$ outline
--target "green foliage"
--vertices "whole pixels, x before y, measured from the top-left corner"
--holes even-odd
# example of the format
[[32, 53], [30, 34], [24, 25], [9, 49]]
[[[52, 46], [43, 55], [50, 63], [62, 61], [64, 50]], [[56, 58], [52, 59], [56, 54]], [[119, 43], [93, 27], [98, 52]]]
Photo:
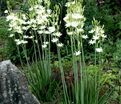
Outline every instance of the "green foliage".
[[20, 59], [19, 54], [18, 56], [16, 45], [14, 41], [12, 41], [14, 40], [9, 38], [10, 32], [8, 30], [8, 21], [7, 23], [5, 17], [0, 17], [0, 45], [1, 43], [0, 50], [0, 56], [4, 58], [5, 59], [9, 59], [14, 62], [17, 63], [20, 61], [16, 61]]
[[113, 57], [114, 61], [119, 68], [121, 68], [121, 40], [117, 40], [116, 44], [116, 48], [113, 54]]
[[11, 10], [16, 9], [20, 9], [21, 4], [22, 6], [23, 0], [15, 0], [17, 1], [11, 0], [6, 0], [7, 2], [8, 8], [13, 9]]
[[44, 63], [46, 63], [41, 61], [36, 63], [32, 63], [30, 67], [24, 68], [24, 69], [26, 72], [27, 77], [29, 82], [30, 88], [32, 92], [39, 100], [42, 104], [46, 102], [51, 102], [49, 103], [56, 102], [60, 99], [60, 97], [62, 92], [61, 91], [62, 87], [61, 89], [60, 81], [58, 81], [55, 79], [53, 78], [55, 77], [54, 75], [52, 80], [52, 77], [50, 69], [45, 69], [44, 64]]
[[7, 26], [7, 22], [6, 22], [4, 17], [0, 17], [0, 60], [3, 59], [5, 59], [7, 55], [6, 52], [7, 52], [6, 49], [7, 45], [6, 44], [8, 38], [8, 34], [9, 34]]
[[6, 21], [5, 17], [0, 17], [0, 38], [4, 39], [8, 38], [8, 32], [9, 34], [8, 29], [8, 27], [7, 29], [8, 25]]

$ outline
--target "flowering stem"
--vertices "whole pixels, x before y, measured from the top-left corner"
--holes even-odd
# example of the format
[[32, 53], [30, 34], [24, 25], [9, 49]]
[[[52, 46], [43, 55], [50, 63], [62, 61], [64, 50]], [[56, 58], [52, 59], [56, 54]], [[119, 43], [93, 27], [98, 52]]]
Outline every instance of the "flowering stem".
[[61, 60], [60, 50], [57, 46], [58, 57], [60, 70], [61, 72], [62, 83], [63, 85], [64, 97], [66, 104], [69, 104], [69, 97], [68, 99], [69, 95], [68, 97], [67, 86], [66, 85], [65, 78], [63, 68]]

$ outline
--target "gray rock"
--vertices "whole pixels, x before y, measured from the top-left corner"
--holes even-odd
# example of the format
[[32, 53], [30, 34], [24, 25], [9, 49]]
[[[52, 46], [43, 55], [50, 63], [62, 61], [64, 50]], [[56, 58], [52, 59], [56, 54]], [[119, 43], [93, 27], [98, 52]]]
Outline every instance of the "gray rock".
[[28, 88], [28, 84], [25, 76], [21, 71], [8, 60], [9, 61], [6, 61], [0, 62], [0, 104], [40, 104], [39, 102], [34, 95], [30, 92]]

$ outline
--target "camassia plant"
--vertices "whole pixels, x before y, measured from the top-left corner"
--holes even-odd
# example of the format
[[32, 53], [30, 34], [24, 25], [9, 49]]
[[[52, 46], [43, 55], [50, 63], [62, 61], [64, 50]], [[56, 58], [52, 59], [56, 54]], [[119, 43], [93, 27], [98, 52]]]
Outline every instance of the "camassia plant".
[[[42, 88], [47, 85], [48, 82], [51, 81], [50, 78], [52, 74], [51, 63], [51, 50], [52, 44], [53, 42], [56, 46], [58, 59], [61, 76], [63, 96], [62, 101], [61, 99], [60, 104], [106, 104], [108, 101], [109, 96], [110, 98], [111, 91], [110, 89], [105, 91], [106, 92], [100, 95], [100, 93], [103, 87], [103, 84], [99, 82], [101, 75], [100, 75], [101, 68], [100, 70], [100, 71], [95, 71], [94, 75], [93, 76], [88, 73], [87, 70], [85, 62], [85, 54], [83, 48], [83, 42], [87, 39], [89, 40], [89, 44], [90, 46], [94, 45], [95, 51], [95, 66], [98, 65], [100, 69], [101, 65], [100, 56], [101, 56], [101, 52], [103, 52], [102, 45], [103, 47], [103, 42], [106, 37], [105, 33], [104, 32], [104, 26], [101, 26], [99, 22], [98, 21], [94, 19], [92, 23], [93, 25], [92, 30], [89, 31], [90, 35], [90, 36], [88, 36], [84, 33], [84, 29], [83, 29], [86, 18], [84, 16], [83, 11], [84, 13], [84, 8], [82, 5], [83, 1], [76, 1], [76, 0], [72, 2], [67, 2], [65, 6], [67, 7], [67, 13], [65, 17], [62, 19], [65, 21], [67, 34], [69, 35], [69, 40], [68, 40], [71, 47], [71, 54], [73, 74], [73, 81], [72, 81], [70, 89], [69, 89], [67, 84], [65, 79], [64, 68], [62, 63], [61, 50], [64, 45], [64, 44], [60, 42], [60, 38], [62, 34], [58, 31], [60, 30], [58, 24], [59, 19], [60, 7], [57, 5], [55, 5], [54, 10], [49, 9], [49, 6], [45, 7], [42, 5], [43, 3], [42, 1], [37, 3], [36, 5], [33, 5], [29, 8], [28, 13], [18, 12], [20, 13], [13, 13], [9, 11], [4, 11], [8, 14], [7, 19], [8, 22], [9, 20], [9, 29], [12, 33], [8, 36], [11, 38], [15, 41], [17, 46], [18, 51], [19, 55], [20, 53], [19, 49], [22, 48], [26, 59], [27, 65], [27, 75], [31, 90], [38, 98], [41, 102], [41, 96], [40, 89], [42, 92]], [[27, 47], [30, 44], [34, 51], [32, 57], [28, 55]], [[35, 62], [34, 68], [31, 64]], [[21, 64], [24, 65], [22, 61], [20, 56]], [[69, 90], [72, 91], [70, 95]], [[51, 3], [48, 0], [49, 4]], [[90, 40], [91, 35], [92, 37]], [[32, 59], [32, 61], [29, 60]], [[52, 96], [51, 93], [50, 96]]]

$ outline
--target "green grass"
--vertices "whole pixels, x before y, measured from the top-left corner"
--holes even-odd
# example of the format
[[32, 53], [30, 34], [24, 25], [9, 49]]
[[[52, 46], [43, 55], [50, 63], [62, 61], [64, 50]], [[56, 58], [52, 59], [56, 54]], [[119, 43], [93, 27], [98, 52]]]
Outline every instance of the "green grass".
[[0, 60], [4, 60], [6, 56], [6, 44], [8, 37], [9, 33], [8, 28], [8, 23], [6, 21], [5, 17], [0, 17]]
[[6, 21], [5, 17], [0, 17], [0, 39], [7, 39], [9, 33], [8, 29], [8, 25]]

